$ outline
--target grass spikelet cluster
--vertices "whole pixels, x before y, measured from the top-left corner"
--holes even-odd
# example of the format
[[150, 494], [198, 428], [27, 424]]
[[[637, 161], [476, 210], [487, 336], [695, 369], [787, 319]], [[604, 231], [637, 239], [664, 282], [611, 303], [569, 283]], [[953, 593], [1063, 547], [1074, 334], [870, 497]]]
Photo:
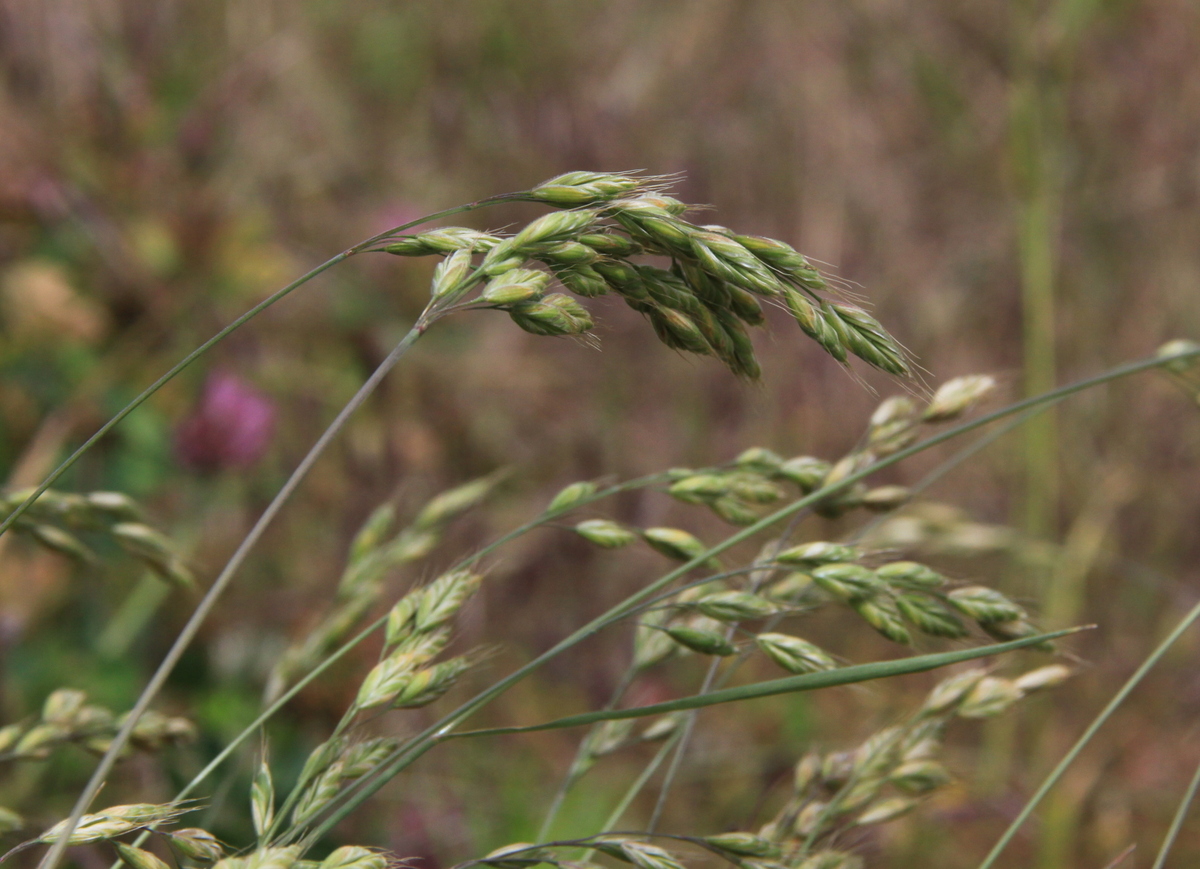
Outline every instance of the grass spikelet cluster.
[[[30, 540], [47, 549], [68, 557], [83, 565], [93, 565], [98, 561], [93, 549], [82, 539], [86, 534], [107, 537], [166, 582], [179, 588], [190, 589], [194, 583], [192, 574], [178, 545], [160, 531], [145, 523], [143, 510], [134, 500], [119, 492], [99, 491], [82, 494], [45, 490], [25, 513], [15, 520], [12, 527]], [[11, 490], [0, 497], [0, 513], [11, 514], [33, 494], [33, 489]]]
[[[891, 374], [908, 377], [912, 369], [901, 346], [865, 310], [833, 301], [829, 284], [803, 255], [779, 240], [734, 233], [725, 227], [696, 225], [683, 216], [692, 208], [667, 194], [662, 179], [575, 171], [549, 180], [518, 197], [568, 210], [546, 213], [512, 235], [482, 233], [456, 226], [393, 239], [374, 249], [402, 256], [446, 256], [434, 276], [433, 297], [452, 299], [456, 306], [490, 307], [506, 311], [521, 329], [543, 336], [580, 335], [594, 328], [593, 318], [572, 296], [586, 299], [612, 292], [646, 317], [661, 342], [678, 351], [716, 357], [735, 373], [753, 380], [761, 374], [746, 327], [763, 325], [762, 303], [789, 309], [803, 331], [843, 364], [850, 353]], [[633, 260], [637, 255], [669, 259], [668, 268]], [[470, 256], [482, 253], [478, 278], [470, 276]], [[487, 280], [473, 300], [465, 298], [467, 288]], [[573, 295], [548, 292], [551, 280]]]

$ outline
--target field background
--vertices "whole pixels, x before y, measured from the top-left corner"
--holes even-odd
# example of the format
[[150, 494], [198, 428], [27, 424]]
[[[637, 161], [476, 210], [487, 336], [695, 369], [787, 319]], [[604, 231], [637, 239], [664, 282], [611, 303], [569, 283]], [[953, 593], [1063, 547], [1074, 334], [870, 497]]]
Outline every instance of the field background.
[[[1200, 8], [1184, 0], [681, 2], [153, 0], [0, 0], [0, 478], [26, 485], [177, 359], [266, 294], [354, 241], [407, 219], [578, 168], [681, 173], [680, 198], [712, 205], [718, 223], [784, 239], [857, 285], [936, 384], [961, 373], [994, 372], [1005, 400], [1151, 353], [1165, 339], [1200, 336]], [[604, 298], [595, 304], [602, 349], [531, 337], [500, 316], [474, 314], [438, 325], [362, 412], [276, 524], [180, 669], [160, 706], [195, 717], [206, 737], [166, 762], [131, 761], [101, 800], [160, 799], [254, 715], [268, 662], [330, 596], [351, 534], [373, 507], [392, 496], [411, 510], [436, 491], [503, 467], [511, 476], [487, 509], [462, 520], [428, 567], [393, 579], [396, 590], [535, 512], [566, 482], [722, 462], [751, 445], [834, 458], [854, 445], [875, 402], [903, 386], [861, 371], [875, 395], [782, 323], [758, 339], [763, 382], [739, 383], [716, 362], [685, 359], [663, 348], [633, 311]], [[972, 867], [1059, 754], [1196, 595], [1200, 558], [1200, 417], [1164, 378], [1144, 377], [1078, 398], [949, 475], [929, 493], [978, 521], [1021, 528], [1023, 557], [951, 563], [1040, 608], [1048, 628], [1093, 621], [1102, 627], [1073, 645], [1089, 666], [1055, 697], [1026, 704], [1017, 722], [959, 727], [950, 754], [960, 783], [918, 815], [861, 844], [872, 866]], [[147, 502], [156, 521], [186, 543], [207, 582], [309, 444], [423, 306], [433, 263], [377, 256], [343, 266], [270, 310], [162, 391], [76, 468], [64, 489], [119, 488]], [[1198, 641], [1191, 635], [1105, 730], [1014, 848], [1009, 865], [1098, 868], [1135, 840], [1145, 866], [1200, 755]], [[115, 557], [101, 573], [78, 574], [62, 559], [9, 542], [0, 561], [0, 711], [15, 721], [64, 684], [124, 709], [188, 614], [188, 601], [172, 596], [140, 626], [109, 627], [140, 579], [135, 568]], [[338, 834], [440, 867], [531, 836], [575, 743], [564, 733], [444, 749], [389, 787]], [[848, 744], [916, 700], [929, 678], [706, 714], [667, 828], [708, 833], [758, 822], [803, 746]], [[544, 531], [501, 553], [462, 628], [463, 642], [504, 644], [487, 671], [498, 675], [664, 567], [652, 553], [599, 554], [564, 533]], [[279, 422], [269, 448], [249, 468], [182, 460], [175, 436], [214, 371], [235, 376], [273, 406]], [[626, 662], [627, 636], [613, 634], [520, 687], [488, 713], [493, 722], [531, 721], [602, 702]], [[373, 649], [304, 695], [271, 733], [274, 758], [293, 767], [336, 720]], [[44, 821], [65, 812], [91, 761], [69, 751], [53, 763], [5, 771], [0, 800]], [[633, 752], [606, 762], [568, 805], [560, 833], [587, 832], [646, 758]], [[713, 540], [719, 526], [654, 494], [614, 504], [613, 515], [636, 524], [682, 524]], [[893, 652], [852, 620], [821, 619], [809, 634], [854, 661]], [[641, 689], [646, 701], [694, 689], [698, 664], [665, 669]], [[241, 780], [217, 828], [234, 840], [247, 833]], [[499, 227], [537, 213], [517, 207], [470, 215], [475, 228]], [[1175, 853], [1179, 867], [1200, 858], [1200, 822], [1191, 824]], [[949, 451], [902, 465], [888, 480], [913, 483]], [[819, 540], [850, 527], [813, 520], [800, 533]]]

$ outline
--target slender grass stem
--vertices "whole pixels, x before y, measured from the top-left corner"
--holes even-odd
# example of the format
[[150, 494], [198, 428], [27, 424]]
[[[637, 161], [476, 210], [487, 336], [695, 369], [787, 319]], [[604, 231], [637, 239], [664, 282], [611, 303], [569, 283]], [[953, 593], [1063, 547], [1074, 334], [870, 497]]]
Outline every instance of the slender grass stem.
[[[679, 740], [661, 786], [647, 829], [652, 832], [656, 830], [671, 790], [681, 768], [684, 756], [689, 746], [696, 724], [697, 712], [691, 712], [687, 716], [679, 733]], [[791, 518], [786, 528], [777, 540], [767, 546], [750, 572], [765, 570], [768, 574], [774, 571], [773, 559], [791, 536], [803, 513], [796, 513]], [[707, 694], [716, 684], [721, 661], [718, 657], [711, 662], [698, 694]], [[727, 682], [741, 662], [745, 659], [744, 655], [731, 662], [721, 683]], [[729, 625], [724, 638], [729, 642], [736, 634], [741, 623]], [[752, 582], [750, 590], [756, 593], [764, 580]]]
[[[585, 745], [581, 742], [574, 758], [570, 769], [557, 790], [536, 837], [540, 840], [546, 838], [571, 788], [583, 776], [576, 772], [582, 759]], [[610, 709], [616, 707], [636, 677], [638, 671], [632, 666], [625, 671], [613, 692], [605, 708]]]
[[1199, 764], [1177, 809], [1167, 834], [1156, 857], [1151, 869], [1163, 869], [1167, 858], [1181, 830], [1192, 803], [1200, 787], [1200, 766]]
[[554, 646], [474, 697], [419, 734], [375, 772], [359, 780], [342, 794], [325, 818], [303, 841], [311, 844], [422, 754], [441, 741], [440, 737], [471, 714], [487, 704], [550, 660], [628, 614], [629, 610], [660, 591], [691, 570], [776, 523], [861, 480], [873, 473], [956, 437], [1027, 410], [1056, 402], [1088, 389], [1177, 361], [1199, 357], [1200, 350], [1187, 350], [1170, 356], [1152, 357], [1121, 365], [1038, 396], [1025, 399], [971, 421], [963, 423], [897, 452], [769, 515], [736, 533], [690, 561], [681, 565], [574, 632]]
[[[660, 821], [675, 780], [680, 770], [696, 724], [697, 711], [687, 713], [679, 733], [679, 739], [664, 777], [646, 829], [651, 832], [655, 831]], [[720, 667], [720, 658], [714, 658], [707, 671], [703, 682], [696, 696], [705, 696], [710, 693]], [[734, 632], [732, 628], [727, 633], [727, 637]]]
[[1079, 739], [1049, 774], [1009, 826], [979, 866], [979, 869], [990, 869], [1003, 851], [1036, 808], [1095, 735], [1130, 694], [1173, 645], [1200, 617], [1200, 602], [1184, 616], [1184, 617], [1169, 634], [1144, 661], [1090, 724]]
[[[636, 797], [645, 787], [661, 765], [683, 736], [682, 730], [671, 735], [627, 790], [610, 814], [603, 825], [604, 829], [611, 829], [626, 812]], [[591, 857], [585, 855], [584, 862], [588, 861]]]

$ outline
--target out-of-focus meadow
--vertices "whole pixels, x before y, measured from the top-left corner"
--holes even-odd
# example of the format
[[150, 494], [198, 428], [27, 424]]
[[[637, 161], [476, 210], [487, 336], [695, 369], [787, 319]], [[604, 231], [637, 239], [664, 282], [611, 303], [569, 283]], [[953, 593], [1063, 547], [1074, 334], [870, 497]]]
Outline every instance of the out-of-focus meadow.
[[[331, 254], [392, 224], [578, 168], [682, 173], [681, 199], [712, 204], [717, 222], [785, 240], [861, 288], [878, 318], [917, 356], [931, 385], [961, 373], [996, 373], [1006, 400], [1152, 352], [1165, 339], [1200, 336], [1200, 8], [1183, 0], [931, 2], [311, 2], [206, 0], [1, 0], [0, 18], [0, 471], [11, 485], [30, 485], [145, 385], [242, 311]], [[202, 738], [158, 761], [132, 759], [103, 798], [164, 799], [256, 713], [269, 663], [329, 599], [354, 529], [386, 498], [413, 509], [434, 492], [503, 467], [509, 477], [488, 506], [456, 524], [428, 567], [393, 578], [396, 590], [533, 514], [566, 482], [720, 463], [749, 445], [834, 458], [852, 448], [877, 400], [906, 387], [862, 369], [863, 385], [788, 327], [758, 338], [762, 383], [740, 383], [718, 363], [680, 357], [653, 340], [638, 314], [606, 298], [595, 302], [601, 347], [535, 338], [484, 312], [436, 326], [362, 411], [274, 526], [176, 673], [159, 707], [195, 718]], [[928, 493], [981, 522], [1013, 524], [1028, 535], [1023, 557], [947, 562], [959, 575], [980, 575], [1036, 608], [1045, 627], [1095, 622], [1102, 627], [1070, 644], [1089, 666], [1051, 699], [1028, 703], [1014, 720], [959, 728], [951, 745], [956, 787], [861, 847], [873, 866], [973, 866], [1055, 760], [1196, 594], [1200, 577], [1200, 412], [1164, 378], [1152, 374], [1079, 397], [946, 476]], [[202, 584], [208, 582], [302, 453], [424, 306], [432, 264], [380, 256], [358, 258], [288, 297], [187, 370], [82, 460], [61, 488], [122, 490], [148, 503], [154, 520], [187, 545]], [[191, 609], [190, 598], [159, 595], [115, 552], [96, 572], [10, 539], [0, 561], [3, 719], [28, 715], [54, 687], [75, 686], [114, 708], [127, 708]], [[1099, 867], [1133, 841], [1152, 854], [1200, 755], [1200, 690], [1192, 635], [1105, 730], [1017, 842], [1010, 865]], [[442, 866], [532, 836], [575, 745], [570, 731], [439, 749], [345, 824], [349, 836]], [[706, 713], [666, 824], [709, 833], [766, 820], [762, 790], [783, 781], [804, 746], [850, 744], [919, 698], [930, 678]], [[486, 672], [497, 676], [647, 580], [664, 562], [653, 553], [602, 553], [551, 529], [501, 551], [461, 630], [467, 643], [499, 644]], [[627, 660], [628, 635], [614, 634], [549, 667], [488, 710], [489, 722], [533, 721], [603, 703]], [[373, 649], [304, 693], [270, 732], [273, 756], [298, 763], [337, 720]], [[65, 813], [93, 761], [69, 751], [49, 765], [21, 764], [0, 783], [0, 801], [48, 821]], [[646, 758], [634, 751], [607, 762], [567, 806], [560, 832], [589, 831]], [[618, 500], [613, 515], [633, 523], [682, 525], [714, 539], [720, 524], [651, 493]], [[825, 621], [813, 637], [853, 661], [892, 654], [851, 622]], [[643, 703], [693, 690], [699, 669], [686, 666], [640, 688]], [[463, 220], [479, 230], [529, 218], [536, 210], [508, 205]], [[913, 483], [951, 453], [950, 448], [902, 464], [889, 481]], [[1200, 855], [1200, 829], [1194, 821], [1175, 851], [1179, 866]], [[847, 527], [812, 518], [800, 533], [821, 540]], [[244, 836], [241, 806], [213, 829]]]

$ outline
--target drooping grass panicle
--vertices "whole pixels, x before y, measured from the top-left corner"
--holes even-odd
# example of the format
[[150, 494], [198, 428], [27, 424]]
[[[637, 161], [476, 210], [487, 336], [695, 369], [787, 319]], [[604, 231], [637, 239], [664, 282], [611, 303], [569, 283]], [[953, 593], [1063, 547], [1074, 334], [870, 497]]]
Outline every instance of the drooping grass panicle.
[[[652, 184], [637, 176], [576, 171], [537, 185], [524, 198], [565, 209], [541, 216], [510, 236], [452, 227], [423, 232], [375, 249], [402, 256], [443, 255], [460, 270], [473, 254], [483, 254], [478, 267], [489, 280], [476, 301], [508, 312], [518, 327], [538, 335], [581, 335], [595, 324], [585, 308], [567, 295], [544, 293], [549, 275], [570, 293], [585, 299], [612, 292], [648, 318], [659, 339], [674, 350], [717, 357], [737, 374], [754, 379], [760, 371], [745, 327], [764, 323], [759, 299], [784, 302], [803, 330], [843, 364], [850, 353], [899, 377], [912, 373], [907, 355], [881, 325], [861, 308], [831, 302], [822, 296], [830, 287], [810, 262], [788, 245], [775, 239], [737, 234], [723, 227], [694, 225], [683, 217], [690, 207], [667, 194], [661, 179]], [[670, 258], [669, 270], [629, 260], [640, 254]], [[455, 283], [437, 272], [434, 297], [445, 294], [439, 287]], [[529, 269], [536, 263], [548, 271]]]

